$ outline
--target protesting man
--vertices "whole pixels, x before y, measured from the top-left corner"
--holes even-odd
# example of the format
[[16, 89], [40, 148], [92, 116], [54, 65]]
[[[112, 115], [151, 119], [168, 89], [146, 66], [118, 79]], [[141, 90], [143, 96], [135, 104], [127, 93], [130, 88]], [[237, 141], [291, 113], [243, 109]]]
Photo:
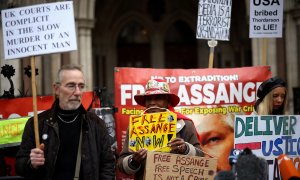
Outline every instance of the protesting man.
[[114, 158], [111, 151], [109, 137], [105, 124], [95, 113], [87, 112], [81, 104], [83, 91], [85, 87], [84, 75], [79, 66], [71, 65], [65, 65], [58, 72], [56, 83], [53, 85], [56, 98], [54, 103], [50, 109], [43, 112], [38, 115], [38, 124], [41, 143], [40, 147], [36, 148], [35, 143], [33, 118], [29, 119], [25, 127], [19, 152], [16, 157], [16, 168], [17, 174], [39, 180], [49, 179], [66, 180], [76, 179], [85, 180], [115, 179]]
[[[180, 100], [178, 96], [174, 94], [170, 93], [169, 87], [166, 81], [159, 79], [153, 79], [148, 81], [145, 89], [145, 93], [135, 95], [134, 98], [137, 103], [138, 104], [146, 108], [146, 113], [152, 113], [166, 111], [167, 109], [177, 114], [177, 121], [176, 134], [177, 138], [174, 139], [169, 142], [170, 152], [180, 154], [196, 156], [205, 156], [200, 149], [200, 145], [198, 139], [197, 133], [193, 123], [190, 119], [179, 113], [174, 111], [174, 107], [178, 104]], [[121, 171], [129, 175], [135, 175], [135, 179], [143, 179], [145, 162], [147, 150], [143, 148], [133, 153], [128, 147], [128, 131], [126, 137], [122, 151], [118, 160], [118, 166]]]

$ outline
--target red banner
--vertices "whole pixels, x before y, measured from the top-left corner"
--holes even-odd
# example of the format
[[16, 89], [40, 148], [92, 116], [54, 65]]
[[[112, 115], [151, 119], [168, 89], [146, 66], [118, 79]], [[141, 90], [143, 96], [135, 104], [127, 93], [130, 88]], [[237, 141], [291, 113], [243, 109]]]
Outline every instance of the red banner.
[[[33, 106], [32, 97], [24, 97], [24, 98], [4, 99], [0, 99], [0, 118], [3, 119], [15, 118], [20, 117], [29, 116], [33, 116]], [[52, 96], [38, 96], [37, 99], [37, 109], [39, 112], [42, 111], [49, 109], [54, 101], [54, 97]], [[88, 107], [92, 101], [93, 96], [93, 92], [84, 92], [83, 95], [82, 102], [85, 108], [89, 108]]]
[[[208, 114], [219, 113], [224, 114], [230, 112], [241, 112], [245, 114], [250, 114], [254, 109], [254, 104], [256, 100], [256, 92], [261, 82], [271, 77], [270, 66], [260, 66], [258, 67], [228, 68], [228, 69], [155, 69], [145, 68], [115, 68], [115, 106], [119, 109], [115, 115], [118, 149], [119, 153], [121, 151], [125, 137], [130, 115], [140, 114], [143, 110], [143, 107], [137, 105], [134, 99], [134, 95], [140, 93], [144, 93], [144, 87], [149, 79], [165, 79], [169, 84], [172, 93], [177, 94], [180, 98], [180, 102], [175, 109], [185, 115], [193, 116], [193, 122], [197, 121], [197, 117], [201, 115]], [[221, 106], [226, 106], [229, 107], [225, 109]]]

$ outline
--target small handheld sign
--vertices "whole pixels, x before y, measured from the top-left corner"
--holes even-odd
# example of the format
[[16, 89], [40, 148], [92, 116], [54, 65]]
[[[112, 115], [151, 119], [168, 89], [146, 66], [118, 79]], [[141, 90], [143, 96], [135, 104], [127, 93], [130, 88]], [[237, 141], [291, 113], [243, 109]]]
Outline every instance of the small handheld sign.
[[170, 140], [176, 137], [177, 116], [175, 113], [168, 111], [165, 112], [155, 113], [150, 113], [139, 115], [134, 115], [130, 116], [129, 129], [129, 149], [134, 150], [132, 151], [137, 151], [142, 148], [152, 151], [169, 152], [171, 148], [167, 146]]
[[207, 158], [195, 156], [182, 155], [169, 153], [153, 152], [147, 152], [147, 156], [145, 168], [145, 173], [144, 180], [164, 179], [169, 180], [167, 179], [174, 180], [186, 180], [190, 179], [197, 180], [213, 180], [216, 174], [217, 164], [217, 158]]

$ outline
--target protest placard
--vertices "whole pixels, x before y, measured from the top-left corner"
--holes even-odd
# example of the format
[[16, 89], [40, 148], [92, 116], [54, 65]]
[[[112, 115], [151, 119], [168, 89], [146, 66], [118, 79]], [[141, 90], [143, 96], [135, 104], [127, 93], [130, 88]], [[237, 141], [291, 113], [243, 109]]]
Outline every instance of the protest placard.
[[250, 16], [249, 37], [252, 38], [263, 38], [267, 37], [269, 38], [278, 37], [282, 37], [283, 9], [283, 5], [284, 1], [282, 0], [267, 0], [269, 1], [263, 0], [250, 0]]
[[280, 174], [277, 159], [279, 155], [284, 154], [288, 155], [291, 158], [295, 165], [299, 166], [300, 156], [300, 149], [299, 151], [300, 143], [300, 115], [266, 115], [262, 116], [252, 115], [237, 115], [235, 118], [235, 138], [234, 140], [235, 148], [239, 149], [243, 149], [247, 147], [251, 149], [258, 156], [262, 157], [268, 161], [269, 167], [269, 180], [280, 179]]
[[4, 46], [4, 59], [13, 59], [37, 55], [76, 50], [77, 48], [74, 18], [73, 9], [73, 1], [62, 1], [64, 2], [52, 3], [47, 3], [38, 5], [2, 10], [1, 12], [2, 18], [2, 22]]
[[24, 117], [6, 120], [1, 120], [0, 123], [0, 148], [5, 147], [17, 145], [21, 142], [22, 136], [24, 129], [26, 123], [29, 118], [29, 116], [25, 117]]
[[170, 147], [167, 146], [170, 140], [176, 137], [177, 116], [174, 112], [166, 111], [168, 112], [153, 113], [138, 115], [134, 115], [130, 116], [129, 129], [129, 148], [134, 151], [137, 151], [142, 148], [155, 151], [168, 152], [170, 151]]
[[144, 180], [153, 180], [157, 179], [164, 180], [173, 179], [188, 180], [192, 179], [203, 180], [212, 180], [216, 174], [217, 160], [216, 158], [208, 158], [193, 156], [174, 154], [169, 153], [153, 152], [148, 152], [147, 157], [146, 164]]
[[199, 0], [198, 12], [197, 29], [197, 33], [196, 35], [197, 39], [204, 39], [225, 40], [229, 40], [230, 31], [231, 11], [232, 2], [231, 0], [221, 1], [215, 1]]

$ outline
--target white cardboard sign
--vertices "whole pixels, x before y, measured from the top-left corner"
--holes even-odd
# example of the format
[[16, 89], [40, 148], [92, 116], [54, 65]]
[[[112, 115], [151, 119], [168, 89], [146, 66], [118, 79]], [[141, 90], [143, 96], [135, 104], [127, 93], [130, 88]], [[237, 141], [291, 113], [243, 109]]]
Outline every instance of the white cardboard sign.
[[269, 180], [280, 179], [280, 174], [278, 161], [277, 159], [280, 154], [285, 154], [291, 158], [299, 172], [300, 164], [299, 166], [300, 158], [300, 115], [265, 115], [261, 116], [255, 115], [236, 115], [235, 118], [234, 140], [235, 148], [243, 150], [247, 147], [251, 149], [254, 154], [267, 160], [269, 165]]
[[198, 10], [197, 31], [196, 38], [199, 39], [206, 39], [225, 40], [229, 40], [230, 30], [231, 12], [232, 0], [221, 1], [199, 0]]
[[282, 33], [283, 13], [283, 6], [284, 0], [250, 0], [250, 16], [249, 37], [252, 38], [267, 38], [282, 37]]
[[1, 11], [3, 32], [4, 48], [4, 59], [13, 59], [37, 55], [77, 50], [75, 27], [73, 8], [73, 1], [65, 1], [63, 2], [42, 4], [18, 8], [3, 10]]

